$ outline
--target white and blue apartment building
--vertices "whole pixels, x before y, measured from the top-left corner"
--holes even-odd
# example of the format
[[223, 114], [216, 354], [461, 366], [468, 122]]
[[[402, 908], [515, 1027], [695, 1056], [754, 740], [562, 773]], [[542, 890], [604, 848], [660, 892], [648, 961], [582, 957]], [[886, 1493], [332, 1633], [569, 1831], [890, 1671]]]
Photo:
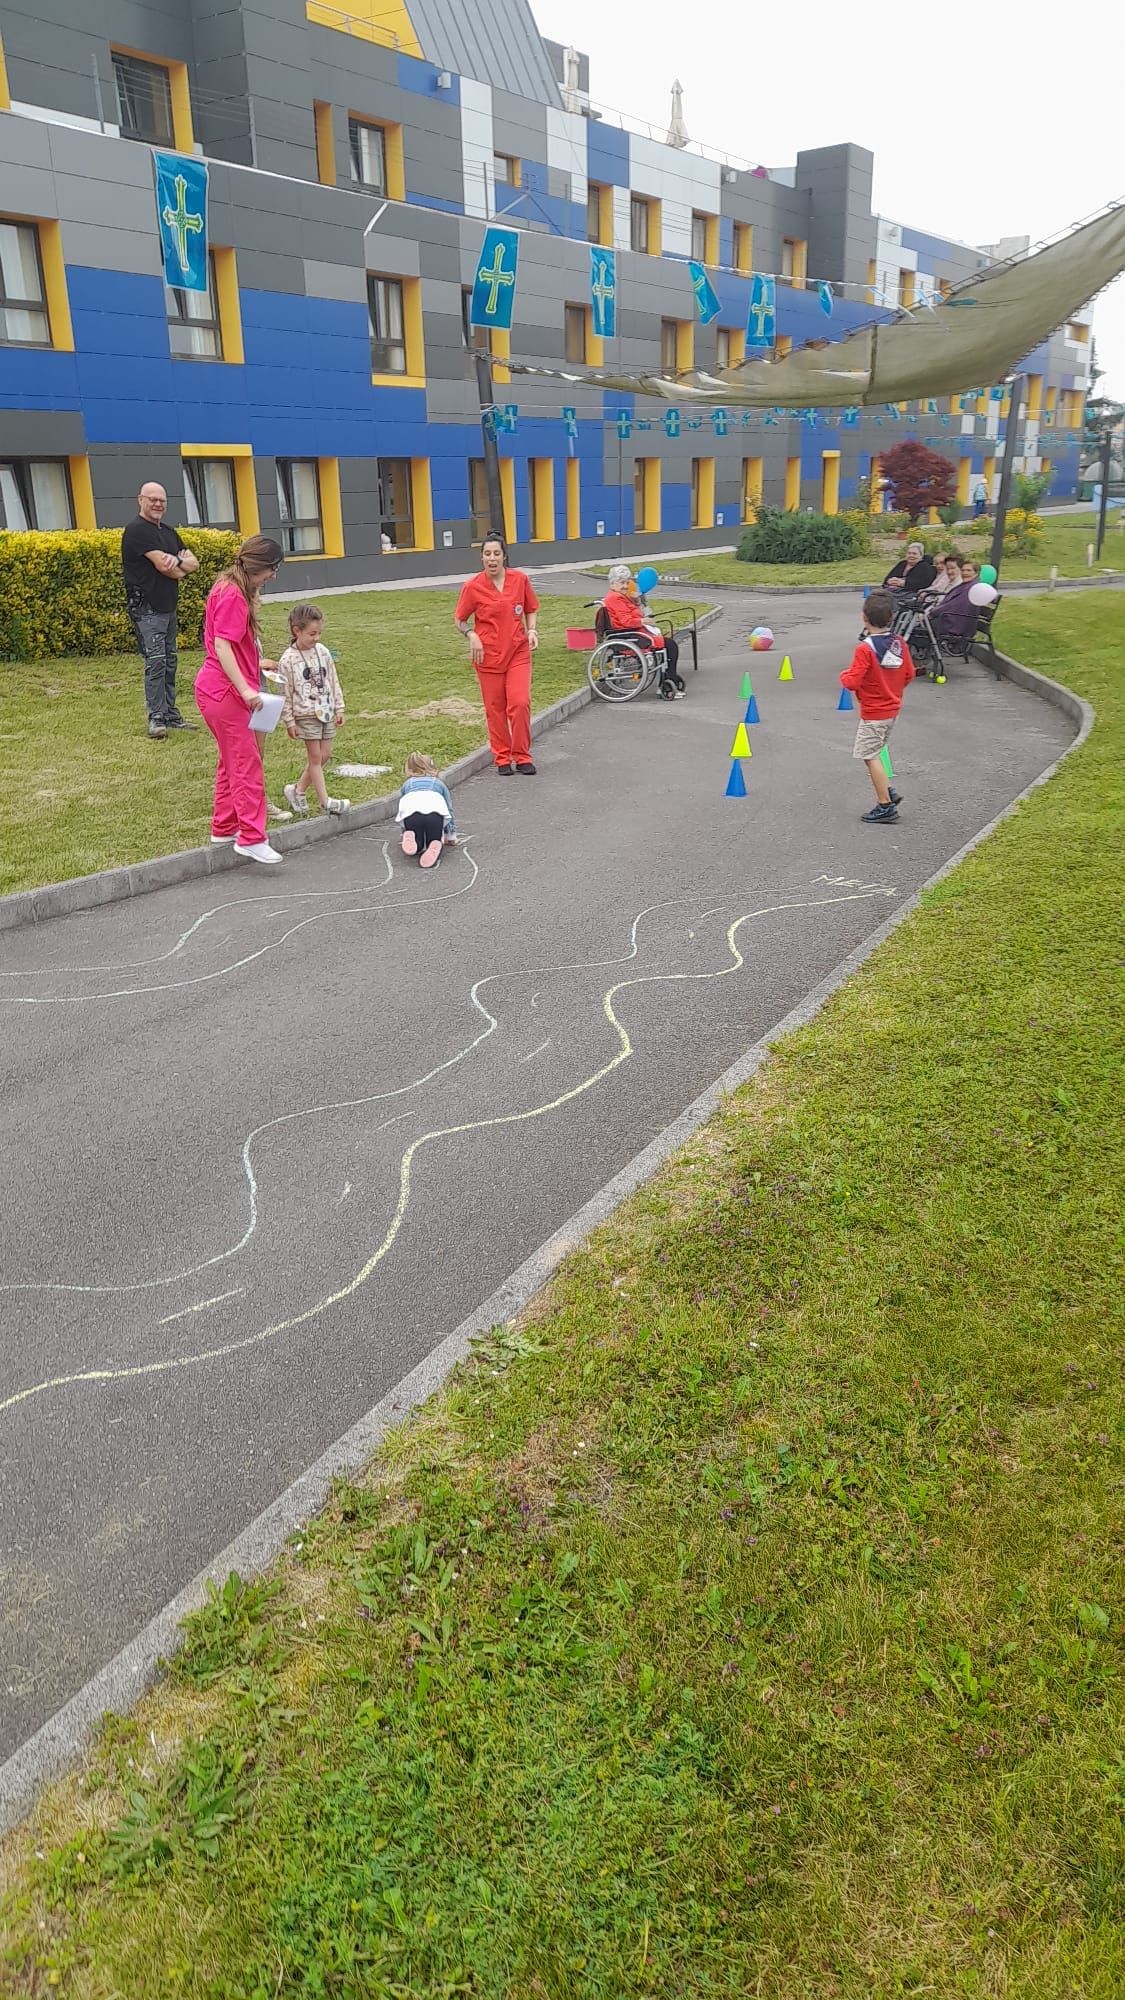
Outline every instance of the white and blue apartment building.
[[[472, 344], [490, 340], [497, 402], [509, 411], [499, 440], [505, 525], [525, 561], [578, 561], [620, 545], [634, 555], [731, 543], [759, 504], [844, 508], [891, 442], [920, 435], [956, 462], [960, 498], [997, 481], [1009, 406], [1002, 386], [840, 420], [840, 413], [692, 413], [669, 428], [662, 405], [507, 370], [511, 356], [557, 368], [605, 363], [632, 373], [732, 365], [743, 356], [752, 273], [775, 273], [779, 350], [933, 299], [983, 266], [990, 254], [872, 214], [872, 154], [851, 143], [799, 152], [793, 166], [768, 170], [661, 137], [590, 103], [587, 61], [541, 38], [526, 0], [349, 0], [342, 9], [313, 0], [83, 0], [0, 0], [0, 529], [119, 527], [144, 479], [167, 486], [172, 521], [278, 535], [291, 589], [463, 571], [489, 522]], [[1075, 494], [1090, 351], [1089, 316], [1081, 314], [1028, 357], [1019, 463], [1052, 472], [1055, 499]], [[165, 285], [153, 179], [153, 149], [207, 160], [209, 287], [192, 293]], [[499, 217], [520, 229], [519, 284], [511, 336], [472, 329], [467, 303], [487, 222]], [[618, 323], [609, 354], [595, 336], [590, 304], [590, 242], [617, 249]], [[723, 307], [710, 327], [696, 323], [689, 260], [705, 263]], [[825, 323], [817, 280], [833, 283], [833, 316]]]

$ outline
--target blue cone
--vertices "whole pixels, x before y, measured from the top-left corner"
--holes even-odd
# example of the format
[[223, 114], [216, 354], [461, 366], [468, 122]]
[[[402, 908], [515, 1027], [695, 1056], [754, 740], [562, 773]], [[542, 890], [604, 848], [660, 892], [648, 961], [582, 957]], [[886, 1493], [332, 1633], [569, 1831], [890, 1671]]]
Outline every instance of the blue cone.
[[837, 707], [838, 711], [845, 712], [850, 711], [855, 707], [851, 691], [846, 687], [842, 687]]
[[751, 693], [743, 720], [748, 724], [756, 724], [761, 721], [755, 694]]
[[743, 798], [747, 796], [746, 787], [740, 760], [736, 759], [732, 762], [731, 770], [725, 794], [726, 797]]

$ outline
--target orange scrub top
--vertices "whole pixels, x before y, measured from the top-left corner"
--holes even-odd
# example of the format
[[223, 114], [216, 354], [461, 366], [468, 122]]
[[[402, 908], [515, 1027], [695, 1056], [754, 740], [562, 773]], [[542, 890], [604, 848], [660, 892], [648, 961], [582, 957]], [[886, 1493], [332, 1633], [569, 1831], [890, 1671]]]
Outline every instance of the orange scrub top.
[[484, 647], [484, 657], [479, 672], [504, 672], [528, 645], [526, 617], [539, 609], [539, 602], [527, 575], [515, 569], [506, 569], [500, 590], [483, 570], [463, 586], [454, 614], [458, 622], [474, 621], [474, 628]]

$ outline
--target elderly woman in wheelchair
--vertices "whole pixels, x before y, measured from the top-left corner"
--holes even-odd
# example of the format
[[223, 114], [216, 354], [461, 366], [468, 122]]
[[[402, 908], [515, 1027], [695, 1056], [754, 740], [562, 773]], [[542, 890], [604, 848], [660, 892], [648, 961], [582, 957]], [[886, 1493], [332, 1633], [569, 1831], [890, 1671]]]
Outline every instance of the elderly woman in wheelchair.
[[588, 664], [588, 677], [595, 692], [610, 700], [629, 699], [657, 678], [662, 698], [681, 699], [685, 685], [679, 674], [679, 647], [675, 638], [651, 619], [628, 564], [618, 563], [611, 566], [607, 580], [608, 588], [594, 618], [598, 644]]

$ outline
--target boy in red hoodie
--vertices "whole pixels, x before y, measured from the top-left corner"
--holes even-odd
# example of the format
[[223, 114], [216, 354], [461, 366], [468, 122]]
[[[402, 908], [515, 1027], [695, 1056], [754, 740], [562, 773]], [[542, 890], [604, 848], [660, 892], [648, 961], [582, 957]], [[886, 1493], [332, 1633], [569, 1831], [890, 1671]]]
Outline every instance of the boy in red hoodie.
[[886, 746], [907, 685], [916, 675], [905, 639], [890, 635], [896, 609], [891, 596], [883, 591], [871, 591], [864, 606], [864, 633], [856, 647], [851, 664], [839, 676], [841, 685], [856, 692], [861, 717], [852, 755], [865, 762], [876, 796], [876, 806], [861, 816], [866, 823], [894, 823], [901, 796], [890, 787], [880, 753]]

